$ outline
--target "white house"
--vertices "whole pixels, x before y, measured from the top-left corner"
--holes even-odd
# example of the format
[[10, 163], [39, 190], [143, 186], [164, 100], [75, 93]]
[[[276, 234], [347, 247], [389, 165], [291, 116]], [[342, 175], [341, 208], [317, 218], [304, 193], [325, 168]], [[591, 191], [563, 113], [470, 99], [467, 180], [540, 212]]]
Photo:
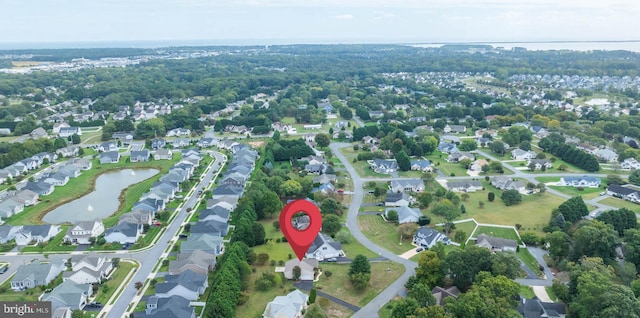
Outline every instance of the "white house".
[[557, 185], [562, 186], [584, 187], [593, 188], [597, 188], [600, 186], [601, 180], [600, 178], [585, 175], [580, 177], [576, 176], [565, 176], [561, 178]]
[[627, 170], [631, 170], [640, 169], [640, 162], [639, 162], [634, 158], [626, 158], [621, 164], [621, 168]]
[[284, 296], [278, 296], [274, 298], [274, 300], [268, 303], [262, 315], [263, 318], [283, 318], [285, 317], [296, 318], [304, 316], [303, 312], [308, 306], [309, 296], [297, 289]]
[[530, 150], [528, 151], [523, 150], [518, 148], [512, 151], [511, 150], [511, 155], [512, 159], [517, 160], [527, 160], [536, 158], [537, 155], [536, 152]]
[[424, 191], [425, 187], [423, 179], [411, 179], [409, 180], [395, 180], [391, 181], [390, 186], [390, 190], [393, 192], [420, 192]]
[[341, 247], [341, 242], [336, 242], [330, 237], [322, 233], [318, 233], [317, 237], [309, 248], [306, 254], [307, 258], [322, 260], [329, 258], [344, 257], [345, 255]]
[[477, 237], [476, 245], [482, 247], [488, 248], [493, 252], [516, 252], [518, 247], [517, 241], [508, 239], [494, 237], [492, 236], [488, 236], [484, 234], [479, 234]]
[[407, 206], [401, 206], [399, 207], [385, 208], [385, 217], [389, 218], [388, 217], [390, 211], [396, 211], [398, 215], [398, 224], [409, 223], [418, 223], [419, 219], [423, 215], [418, 208], [410, 208]]
[[430, 248], [434, 246], [437, 242], [441, 242], [444, 244], [450, 244], [450, 239], [440, 232], [432, 228], [426, 227], [420, 227], [414, 235], [413, 240], [413, 244], [426, 248]]
[[81, 221], [77, 223], [71, 228], [68, 231], [64, 238], [64, 242], [69, 242], [75, 244], [90, 244], [90, 238], [92, 237], [96, 238], [104, 232], [105, 229], [101, 219], [97, 219], [93, 221]]
[[478, 191], [483, 189], [483, 187], [481, 181], [477, 180], [461, 180], [459, 181], [447, 181], [447, 187], [450, 191], [457, 192], [473, 192]]

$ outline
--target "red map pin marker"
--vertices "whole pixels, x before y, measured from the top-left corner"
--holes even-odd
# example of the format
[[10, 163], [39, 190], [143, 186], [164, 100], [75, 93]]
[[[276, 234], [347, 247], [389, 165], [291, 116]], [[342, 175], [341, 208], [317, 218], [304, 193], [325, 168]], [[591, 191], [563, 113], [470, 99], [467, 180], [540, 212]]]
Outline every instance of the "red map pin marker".
[[[308, 200], [300, 199], [289, 203], [282, 209], [279, 220], [281, 230], [300, 261], [303, 259], [306, 253], [320, 231], [322, 224], [322, 216], [317, 206]], [[292, 224], [292, 219], [297, 212], [305, 212], [309, 219], [309, 225], [304, 229], [300, 230]]]

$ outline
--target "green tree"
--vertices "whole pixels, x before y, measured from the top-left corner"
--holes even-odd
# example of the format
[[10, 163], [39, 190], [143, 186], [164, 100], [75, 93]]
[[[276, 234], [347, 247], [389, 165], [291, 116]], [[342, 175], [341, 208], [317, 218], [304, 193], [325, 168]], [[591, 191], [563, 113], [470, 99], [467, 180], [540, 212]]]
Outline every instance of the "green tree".
[[56, 138], [54, 142], [54, 148], [58, 149], [63, 148], [67, 146], [67, 143], [65, 139], [63, 138]]
[[274, 131], [272, 138], [275, 141], [279, 141], [281, 136], [279, 131]]
[[448, 301], [445, 308], [448, 312], [452, 313], [454, 317], [476, 317], [481, 318], [504, 317], [522, 317], [516, 309], [519, 303], [517, 300], [520, 290], [520, 285], [505, 276], [500, 276], [494, 277], [487, 275], [482, 281], [478, 282], [466, 293], [459, 296], [457, 300], [453, 301]]
[[72, 143], [75, 144], [80, 144], [81, 140], [80, 136], [76, 134], [73, 134], [71, 137]]
[[371, 274], [367, 273], [357, 273], [349, 275], [349, 279], [352, 285], [357, 291], [361, 291], [365, 289], [369, 286], [370, 278]]
[[305, 318], [326, 318], [327, 316], [325, 312], [319, 304], [312, 304], [314, 305], [309, 306], [307, 310], [304, 315]]
[[308, 302], [310, 304], [311, 304], [315, 303], [316, 297], [316, 288], [312, 288], [310, 291]]
[[389, 221], [397, 222], [398, 220], [398, 212], [395, 210], [391, 210], [386, 213], [386, 219]]
[[330, 235], [333, 235], [339, 232], [342, 227], [342, 225], [338, 216], [333, 214], [331, 214], [323, 216], [322, 221], [322, 231]]
[[629, 175], [628, 180], [629, 182], [635, 185], [640, 185], [640, 170], [635, 170]]
[[370, 274], [371, 272], [371, 266], [367, 257], [361, 254], [358, 254], [352, 261], [350, 265], [350, 267], [348, 273], [349, 276], [356, 273], [366, 273]]
[[490, 193], [489, 191], [488, 196], [487, 198], [489, 202], [493, 202], [495, 199], [495, 193], [491, 192]]
[[398, 166], [399, 170], [402, 171], [409, 171], [411, 168], [410, 158], [409, 157], [405, 151], [401, 150], [395, 156]]
[[391, 312], [391, 318], [404, 318], [412, 316], [415, 312], [420, 306], [417, 300], [408, 296], [407, 298], [402, 299], [396, 303]]
[[415, 277], [417, 278], [418, 282], [430, 288], [433, 288], [442, 284], [444, 279], [444, 273], [442, 270], [442, 263], [440, 258], [436, 252], [430, 250], [422, 252], [418, 261], [418, 267], [416, 267], [416, 272]]
[[294, 266], [292, 270], [292, 272], [293, 276], [296, 281], [300, 279], [301, 275], [301, 268], [298, 266]]
[[501, 275], [505, 276], [511, 279], [518, 278], [522, 271], [520, 267], [520, 261], [514, 253], [504, 252], [502, 253], [497, 253], [492, 256], [492, 274], [496, 276]]
[[335, 199], [331, 198], [327, 198], [321, 202], [320, 206], [320, 210], [323, 215], [327, 215], [331, 214], [340, 215], [343, 213], [339, 204]]
[[303, 189], [301, 184], [298, 182], [294, 180], [287, 180], [281, 184], [279, 190], [279, 194], [286, 197], [295, 197], [301, 194]]
[[607, 224], [611, 224], [621, 237], [626, 229], [638, 228], [638, 223], [635, 212], [625, 208], [622, 208], [617, 210], [610, 210], [606, 211], [599, 215], [596, 219], [603, 222]]
[[459, 150], [464, 151], [472, 151], [477, 149], [477, 144], [475, 140], [471, 139], [464, 139], [458, 147]]
[[448, 253], [445, 259], [443, 266], [445, 270], [453, 280], [454, 285], [463, 290], [470, 286], [474, 280], [478, 272], [483, 271], [490, 272], [492, 269], [492, 254], [488, 249], [472, 245], [471, 245], [462, 250], [454, 250]]
[[408, 292], [407, 296], [416, 299], [420, 307], [426, 307], [430, 306], [435, 305], [435, 299], [431, 292], [432, 288], [428, 285], [421, 283], [417, 283], [411, 287], [411, 288]]
[[522, 200], [522, 195], [516, 190], [507, 190], [502, 193], [501, 198], [507, 207], [508, 206], [514, 205], [521, 202]]
[[576, 260], [583, 256], [592, 257], [598, 257], [606, 260], [611, 259], [615, 256], [615, 249], [619, 244], [619, 239], [617, 234], [611, 225], [606, 224], [599, 221], [589, 221], [580, 224], [578, 229], [574, 233], [572, 237], [574, 242], [573, 247], [573, 259]]
[[328, 146], [329, 146], [331, 140], [329, 135], [325, 133], [320, 133], [316, 135], [314, 139], [319, 148], [324, 148]]
[[555, 231], [547, 234], [546, 239], [549, 245], [549, 254], [555, 262], [559, 262], [560, 260], [569, 256], [571, 245], [571, 240], [569, 236], [565, 232], [559, 231]]
[[447, 236], [449, 232], [451, 227], [451, 222], [460, 216], [460, 210], [452, 203], [447, 199], [443, 199], [432, 208], [432, 214], [442, 217], [444, 221], [445, 225], [444, 230]]
[[505, 151], [505, 145], [503, 142], [499, 141], [493, 141], [489, 146], [492, 151], [493, 152], [497, 154], [503, 155]]
[[624, 184], [624, 182], [622, 178], [618, 175], [615, 175], [611, 174], [606, 176], [606, 182], [608, 186], [613, 185], [620, 185]]

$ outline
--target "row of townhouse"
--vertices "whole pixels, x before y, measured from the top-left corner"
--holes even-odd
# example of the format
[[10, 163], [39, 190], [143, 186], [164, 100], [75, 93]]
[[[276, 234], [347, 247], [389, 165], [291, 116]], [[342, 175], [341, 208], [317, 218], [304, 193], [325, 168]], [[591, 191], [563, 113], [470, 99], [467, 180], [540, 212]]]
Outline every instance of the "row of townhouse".
[[166, 317], [195, 318], [194, 308], [190, 306], [190, 302], [195, 301], [203, 294], [208, 286], [208, 273], [214, 269], [216, 262], [216, 256], [224, 252], [223, 237], [228, 234], [231, 214], [243, 192], [247, 181], [253, 169], [259, 153], [247, 146], [242, 145], [233, 149], [233, 158], [226, 172], [221, 178], [220, 185], [212, 191], [212, 198], [207, 201], [206, 209], [198, 212], [198, 221], [190, 223], [189, 236], [180, 244], [180, 250], [175, 260], [170, 260], [168, 275], [164, 275], [164, 282], [155, 285], [155, 294], [147, 299], [145, 311], [134, 313], [134, 317]]

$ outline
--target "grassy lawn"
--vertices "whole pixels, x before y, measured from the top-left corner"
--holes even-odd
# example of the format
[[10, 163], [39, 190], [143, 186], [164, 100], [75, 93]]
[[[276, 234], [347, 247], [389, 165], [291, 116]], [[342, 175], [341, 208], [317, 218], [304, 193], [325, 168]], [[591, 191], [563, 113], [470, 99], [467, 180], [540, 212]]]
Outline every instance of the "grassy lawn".
[[394, 306], [399, 302], [401, 298], [397, 295], [395, 298], [390, 301], [381, 308], [378, 313], [379, 318], [390, 318]]
[[550, 299], [555, 302], [558, 300], [557, 297], [553, 291], [551, 287], [545, 287], [547, 293]]
[[[467, 222], [459, 223], [455, 224], [455, 229], [448, 234], [452, 241], [454, 237], [456, 233], [460, 231], [462, 231], [467, 234], [466, 235], [465, 241], [471, 236], [474, 230], [476, 225], [474, 222], [470, 221], [471, 222]], [[442, 230], [443, 229], [439, 228], [438, 229], [442, 231]], [[460, 243], [464, 243], [462, 242], [457, 242]]]
[[[118, 268], [113, 273], [110, 279], [103, 284], [99, 289], [94, 301], [99, 302], [106, 304], [109, 299], [118, 288], [132, 268], [137, 267], [135, 264], [121, 261]], [[104, 286], [108, 286], [106, 294], [104, 291]]]
[[[501, 192], [483, 180], [486, 189], [469, 194], [470, 198], [462, 202], [466, 208], [466, 213], [460, 216], [460, 219], [473, 218], [480, 223], [507, 225], [522, 224], [522, 231], [531, 230], [542, 234], [542, 228], [547, 225], [552, 210], [565, 201], [565, 199], [546, 193], [542, 195], [535, 194], [531, 195], [524, 195], [522, 201], [518, 204], [510, 206], [506, 206], [500, 198]], [[435, 216], [428, 210], [425, 214], [431, 217], [433, 223], [441, 223], [443, 218]], [[490, 192], [494, 192], [496, 197], [494, 202], [488, 202], [487, 195]], [[479, 207], [478, 202], [485, 202], [483, 209]]]
[[353, 258], [357, 255], [361, 254], [369, 258], [374, 258], [380, 256], [370, 250], [363, 245], [352, 237], [350, 243], [342, 243], [342, 248], [346, 255], [346, 257]]
[[381, 216], [377, 215], [362, 215], [358, 217], [358, 224], [364, 235], [370, 240], [381, 247], [386, 249], [391, 252], [398, 255], [410, 250], [414, 247], [411, 243], [412, 239], [411, 237], [403, 238], [402, 245], [400, 245], [400, 238], [395, 224], [385, 222]]
[[435, 168], [441, 171], [446, 176], [467, 176], [467, 170], [464, 168], [458, 163], [449, 163], [445, 161], [443, 161], [439, 164], [436, 163]]
[[81, 138], [81, 142], [86, 143], [84, 142], [96, 143], [100, 143], [101, 141], [102, 131], [95, 131], [97, 130], [88, 131], [83, 128], [82, 135], [80, 136]]
[[405, 271], [402, 265], [389, 261], [387, 262], [371, 263], [371, 275], [370, 286], [366, 289], [360, 292], [354, 290], [350, 285], [347, 273], [349, 269], [349, 265], [343, 264], [322, 264], [320, 268], [324, 271], [332, 271], [332, 276], [321, 275], [319, 281], [315, 283], [316, 288], [332, 296], [342, 299], [347, 302], [361, 307], [365, 305], [369, 302], [390, 284], [398, 278]]
[[423, 173], [422, 171], [413, 171], [409, 170], [411, 171], [399, 171], [398, 173], [399, 177], [406, 177], [417, 178], [421, 178]]
[[535, 295], [535, 294], [530, 286], [520, 286], [520, 295], [525, 298], [527, 299], [531, 299], [536, 296]]
[[473, 236], [476, 237], [480, 234], [483, 234], [496, 237], [515, 240], [517, 241], [520, 239], [514, 229], [505, 228], [497, 227], [479, 226]]
[[249, 298], [244, 304], [236, 306], [236, 317], [256, 318], [261, 316], [267, 304], [273, 300], [276, 296], [282, 296], [287, 294], [294, 288], [292, 282], [283, 279], [283, 287], [276, 286], [266, 291], [258, 291], [255, 287], [255, 281], [260, 278], [263, 272], [273, 272], [275, 267], [267, 266], [258, 266], [256, 272], [252, 273], [249, 279], [249, 287], [247, 291]]
[[637, 213], [640, 213], [640, 205], [621, 199], [617, 198], [605, 198], [607, 199], [600, 200], [599, 203], [613, 207], [618, 209], [622, 208], [626, 208], [633, 211]]
[[132, 251], [133, 250], [147, 246], [151, 244], [151, 243], [160, 232], [161, 234], [162, 227], [152, 226], [150, 226], [148, 231], [144, 234], [144, 236], [131, 246]]
[[537, 261], [530, 253], [527, 248], [522, 248], [517, 250], [519, 251], [515, 255], [528, 267], [535, 273], [536, 273], [540, 276], [542, 274], [539, 269], [539, 265], [540, 265]]
[[545, 183], [554, 182], [558, 182], [560, 179], [560, 177], [546, 177], [540, 176], [542, 177], [536, 177], [535, 179], [540, 182]]
[[352, 164], [354, 168], [357, 172], [359, 176], [366, 178], [381, 178], [390, 177], [390, 175], [386, 174], [382, 174], [374, 172], [366, 161], [359, 161], [357, 162]]
[[598, 197], [599, 193], [604, 190], [600, 188], [583, 188], [582, 192], [578, 188], [569, 186], [549, 186], [549, 188], [553, 189], [565, 194], [569, 195], [573, 197], [578, 196], [582, 196], [584, 200], [589, 200]]
[[37, 287], [30, 289], [22, 291], [12, 291], [11, 286], [10, 279], [7, 279], [0, 287], [0, 289], [4, 292], [0, 292], [0, 299], [3, 301], [37, 301], [40, 295], [42, 294], [43, 290], [41, 287]]
[[149, 187], [176, 162], [178, 161], [180, 156], [174, 156], [174, 160], [168, 160], [144, 162], [132, 163], [123, 160], [119, 163], [108, 165], [100, 165], [98, 159], [93, 159], [93, 169], [86, 171], [82, 171], [81, 175], [76, 178], [69, 181], [67, 185], [60, 187], [56, 187], [52, 194], [42, 197], [40, 202], [34, 206], [25, 207], [24, 211], [5, 220], [8, 224], [15, 225], [42, 224], [42, 218], [48, 212], [64, 204], [77, 199], [91, 192], [95, 189], [95, 182], [99, 175], [106, 172], [114, 170], [144, 168], [153, 168], [161, 170], [156, 176], [136, 184], [130, 186], [123, 191], [120, 196], [120, 206], [114, 216], [104, 219], [105, 228], [116, 224], [118, 216], [124, 212], [129, 211], [132, 206]]

